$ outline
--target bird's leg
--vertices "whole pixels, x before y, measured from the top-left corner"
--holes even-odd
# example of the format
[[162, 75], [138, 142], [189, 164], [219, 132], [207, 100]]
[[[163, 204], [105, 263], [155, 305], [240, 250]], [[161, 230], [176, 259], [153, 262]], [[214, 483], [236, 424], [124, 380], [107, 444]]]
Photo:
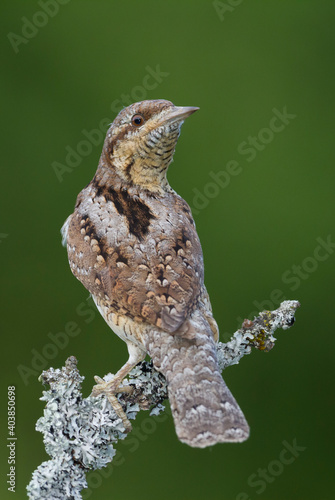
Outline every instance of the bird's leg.
[[112, 380], [107, 382], [96, 375], [94, 378], [97, 383], [92, 390], [91, 396], [96, 397], [100, 394], [105, 394], [112, 407], [123, 423], [127, 432], [129, 432], [132, 428], [131, 424], [128, 419], [124, 411], [115, 394], [122, 392], [131, 392], [132, 388], [128, 386], [119, 387], [123, 380], [136, 365], [145, 358], [146, 354], [147, 353], [134, 344], [129, 342], [127, 344], [129, 355], [129, 359], [117, 373], [113, 376]]

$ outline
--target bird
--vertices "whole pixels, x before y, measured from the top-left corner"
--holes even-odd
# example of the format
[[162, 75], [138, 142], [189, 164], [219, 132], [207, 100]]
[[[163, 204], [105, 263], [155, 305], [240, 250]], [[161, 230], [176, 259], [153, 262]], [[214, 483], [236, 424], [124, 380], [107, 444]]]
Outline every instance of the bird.
[[222, 378], [217, 359], [216, 347], [219, 337], [218, 326], [213, 316], [211, 304], [204, 282], [204, 263], [202, 249], [190, 208], [186, 201], [173, 190], [167, 179], [167, 171], [172, 160], [183, 122], [199, 107], [176, 106], [169, 100], [158, 99], [136, 102], [121, 110], [108, 129], [97, 170], [92, 180], [78, 195], [74, 211], [65, 221], [62, 231], [71, 271], [90, 293], [100, 313], [114, 333], [127, 343], [129, 359], [107, 383], [98, 376], [91, 395], [105, 394], [115, 402], [117, 393], [122, 391], [122, 381], [134, 367], [149, 355], [156, 370], [163, 374], [167, 382], [169, 399], [177, 436], [181, 442], [196, 448], [204, 448], [219, 443], [245, 441], [249, 435], [249, 427], [242, 411]]

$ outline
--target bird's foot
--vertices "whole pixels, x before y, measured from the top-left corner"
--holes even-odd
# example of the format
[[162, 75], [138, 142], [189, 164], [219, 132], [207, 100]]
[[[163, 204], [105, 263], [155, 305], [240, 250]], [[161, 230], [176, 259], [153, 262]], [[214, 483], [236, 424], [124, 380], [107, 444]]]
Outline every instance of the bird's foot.
[[98, 376], [95, 376], [94, 378], [97, 384], [93, 387], [92, 392], [92, 396], [96, 397], [102, 393], [107, 396], [110, 394], [116, 395], [115, 394], [124, 392], [129, 394], [133, 392], [133, 387], [128, 385], [122, 385], [119, 379], [115, 378], [115, 377], [108, 381], [106, 381]]
[[119, 380], [115, 378], [107, 382], [101, 378], [97, 376], [93, 377], [97, 383], [92, 390], [91, 396], [96, 397], [100, 395], [100, 394], [104, 394], [107, 398], [114, 410], [117, 415], [122, 421], [124, 425], [126, 432], [130, 432], [132, 430], [132, 426], [123, 409], [115, 394], [122, 392], [129, 393], [133, 392], [133, 388], [130, 386], [122, 386]]

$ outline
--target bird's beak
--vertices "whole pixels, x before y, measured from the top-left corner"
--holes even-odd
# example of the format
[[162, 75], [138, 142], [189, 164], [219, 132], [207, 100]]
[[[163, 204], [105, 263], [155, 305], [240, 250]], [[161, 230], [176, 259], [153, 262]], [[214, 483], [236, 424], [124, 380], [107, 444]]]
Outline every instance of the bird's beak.
[[192, 114], [196, 111], [200, 109], [199, 107], [189, 107], [185, 106], [185, 107], [180, 106], [180, 107], [175, 106], [175, 107], [168, 111], [161, 119], [159, 125], [163, 125], [176, 121], [181, 121], [183, 120]]

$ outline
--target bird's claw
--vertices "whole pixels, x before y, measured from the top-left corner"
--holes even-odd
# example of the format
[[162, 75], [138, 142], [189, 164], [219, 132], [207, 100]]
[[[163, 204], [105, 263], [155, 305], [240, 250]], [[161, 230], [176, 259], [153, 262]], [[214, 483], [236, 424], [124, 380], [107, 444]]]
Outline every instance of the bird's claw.
[[96, 385], [92, 389], [92, 396], [96, 397], [100, 394], [105, 394], [106, 396], [113, 395], [120, 393], [126, 393], [131, 394], [135, 388], [129, 385], [121, 385], [118, 381], [113, 379], [107, 382], [98, 376], [94, 376], [94, 381], [95, 379]]
[[115, 394], [122, 392], [130, 393], [133, 392], [133, 387], [129, 386], [121, 386], [118, 380], [113, 379], [107, 382], [98, 376], [95, 376], [96, 385], [92, 389], [91, 396], [96, 397], [100, 395], [100, 394], [104, 394], [107, 398], [115, 412], [123, 422], [126, 432], [130, 432], [132, 430], [132, 426]]

